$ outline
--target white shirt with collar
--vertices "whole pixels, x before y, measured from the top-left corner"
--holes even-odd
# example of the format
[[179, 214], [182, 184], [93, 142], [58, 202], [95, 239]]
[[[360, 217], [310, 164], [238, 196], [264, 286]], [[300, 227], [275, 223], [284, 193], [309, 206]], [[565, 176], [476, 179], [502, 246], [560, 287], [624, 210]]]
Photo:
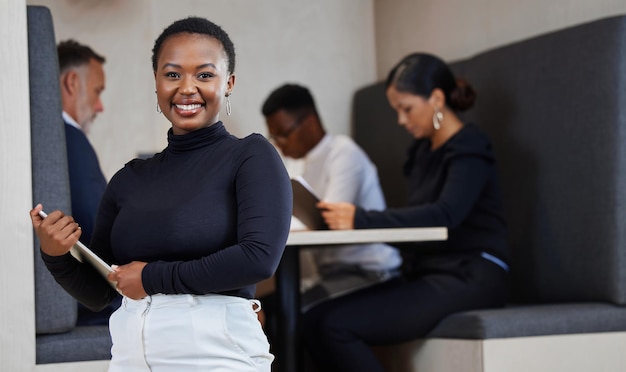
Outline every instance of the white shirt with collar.
[[62, 116], [64, 120], [67, 124], [71, 125], [82, 131], [83, 131], [81, 127], [69, 114], [64, 111], [62, 112]]
[[[285, 161], [291, 177], [302, 176], [321, 200], [332, 202], [348, 202], [369, 210], [382, 210], [386, 208], [385, 200], [380, 185], [376, 168], [362, 149], [349, 136], [326, 134], [320, 142], [305, 156], [303, 160], [294, 162], [289, 159]], [[317, 265], [321, 265], [337, 263], [354, 264], [369, 270], [385, 270], [397, 268], [401, 263], [401, 257], [397, 249], [385, 244], [361, 244], [315, 249], [314, 255]]]

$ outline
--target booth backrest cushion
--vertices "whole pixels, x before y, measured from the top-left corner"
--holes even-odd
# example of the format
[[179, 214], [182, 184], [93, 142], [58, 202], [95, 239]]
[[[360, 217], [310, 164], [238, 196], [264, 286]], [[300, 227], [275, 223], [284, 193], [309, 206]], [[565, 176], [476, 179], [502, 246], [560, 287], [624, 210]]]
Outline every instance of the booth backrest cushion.
[[[62, 110], [60, 94], [58, 60], [52, 18], [48, 8], [39, 6], [27, 6], [30, 94], [33, 204], [42, 203], [47, 211], [59, 209], [71, 213], [64, 126], [61, 114]], [[39, 242], [34, 234], [35, 272], [36, 334], [65, 332], [74, 328], [76, 323], [77, 309], [76, 301], [57, 284], [41, 260]]]
[[[557, 302], [604, 301], [626, 305], [626, 16], [617, 16], [584, 24], [494, 49], [452, 64], [457, 76], [466, 78], [476, 89], [478, 97], [475, 107], [461, 116], [466, 120], [474, 122], [488, 133], [493, 141], [501, 177], [512, 252], [513, 302]], [[385, 194], [390, 201], [405, 190], [401, 169], [409, 136], [396, 126], [396, 116], [386, 103], [383, 83], [361, 89], [355, 96], [354, 133], [357, 142], [363, 146], [379, 169]]]

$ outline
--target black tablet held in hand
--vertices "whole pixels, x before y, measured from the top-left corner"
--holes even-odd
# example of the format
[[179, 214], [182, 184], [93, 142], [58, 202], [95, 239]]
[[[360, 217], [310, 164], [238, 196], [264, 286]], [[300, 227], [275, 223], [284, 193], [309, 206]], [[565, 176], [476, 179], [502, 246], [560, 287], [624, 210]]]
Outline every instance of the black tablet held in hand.
[[293, 209], [292, 214], [311, 230], [327, 230], [328, 228], [321, 214], [321, 211], [316, 206], [320, 200], [312, 191], [303, 179], [298, 178], [296, 179], [291, 179], [291, 183], [293, 192]]

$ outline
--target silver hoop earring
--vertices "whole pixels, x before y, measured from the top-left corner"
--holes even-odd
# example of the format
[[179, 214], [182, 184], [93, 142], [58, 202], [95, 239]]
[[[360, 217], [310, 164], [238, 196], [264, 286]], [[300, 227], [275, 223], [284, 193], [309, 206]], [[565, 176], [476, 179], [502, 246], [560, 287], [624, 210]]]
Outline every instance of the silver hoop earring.
[[433, 126], [435, 130], [439, 130], [441, 127], [441, 122], [443, 119], [443, 115], [439, 110], [438, 108], [434, 108], [435, 111], [433, 115]]
[[[158, 103], [158, 100], [156, 104], [156, 109], [157, 113], [162, 113], [162, 109], [161, 111], [159, 104]], [[157, 90], [153, 91], [156, 93], [154, 94], [157, 94]]]
[[230, 93], [226, 96], [226, 112], [228, 116], [230, 116], [232, 112], [232, 110], [231, 103], [229, 99]]

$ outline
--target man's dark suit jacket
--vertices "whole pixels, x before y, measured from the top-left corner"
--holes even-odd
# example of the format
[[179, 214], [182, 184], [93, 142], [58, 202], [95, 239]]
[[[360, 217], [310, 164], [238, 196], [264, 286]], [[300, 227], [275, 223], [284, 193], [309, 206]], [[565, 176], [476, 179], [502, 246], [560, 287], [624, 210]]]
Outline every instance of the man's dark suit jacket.
[[100, 201], [107, 184], [106, 180], [101, 170], [97, 156], [92, 146], [89, 142], [85, 134], [79, 129], [65, 122], [65, 126], [68, 164], [70, 184], [72, 215], [81, 227], [82, 233], [80, 240], [83, 244], [89, 246]]
[[[71, 199], [72, 215], [81, 227], [82, 231], [80, 241], [85, 245], [89, 246], [100, 201], [107, 185], [107, 182], [101, 170], [96, 153], [86, 136], [81, 130], [65, 122], [66, 141]], [[77, 325], [107, 325], [110, 314], [118, 308], [121, 302], [120, 296], [111, 304], [100, 312], [92, 312], [81, 304], [78, 305], [78, 314]]]

